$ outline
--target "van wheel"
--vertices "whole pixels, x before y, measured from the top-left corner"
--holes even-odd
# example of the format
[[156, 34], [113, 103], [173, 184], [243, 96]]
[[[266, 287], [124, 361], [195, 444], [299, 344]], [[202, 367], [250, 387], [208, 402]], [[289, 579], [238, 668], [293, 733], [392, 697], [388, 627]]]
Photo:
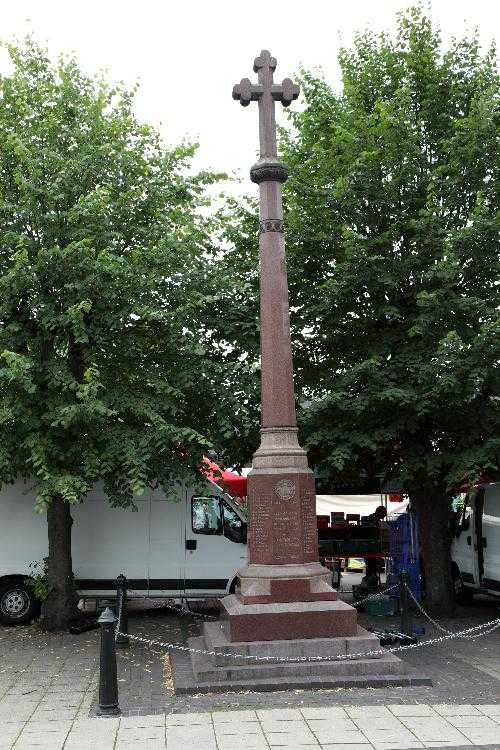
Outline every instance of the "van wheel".
[[20, 580], [13, 580], [6, 583], [0, 584], [0, 622], [5, 625], [9, 626], [13, 625], [28, 624], [40, 614], [40, 603], [30, 588]]
[[457, 603], [465, 605], [473, 603], [474, 594], [473, 590], [465, 586], [462, 578], [459, 571], [453, 571], [453, 580], [455, 599]]

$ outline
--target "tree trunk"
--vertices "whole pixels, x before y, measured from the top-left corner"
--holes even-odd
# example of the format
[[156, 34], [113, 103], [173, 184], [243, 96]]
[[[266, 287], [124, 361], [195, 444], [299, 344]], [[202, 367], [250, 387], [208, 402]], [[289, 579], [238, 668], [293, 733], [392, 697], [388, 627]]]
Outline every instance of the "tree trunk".
[[411, 504], [417, 514], [425, 580], [425, 606], [431, 613], [439, 615], [452, 615], [455, 609], [455, 603], [451, 570], [450, 548], [451, 544], [449, 525], [451, 499], [446, 492], [440, 492], [433, 488], [427, 492], [421, 491], [410, 494]]
[[55, 496], [48, 508], [47, 513], [49, 551], [47, 560], [48, 596], [42, 605], [42, 623], [45, 630], [50, 631], [66, 629], [73, 618], [78, 614], [77, 601], [72, 572], [71, 537], [71, 531], [72, 521], [69, 504], [60, 496]]

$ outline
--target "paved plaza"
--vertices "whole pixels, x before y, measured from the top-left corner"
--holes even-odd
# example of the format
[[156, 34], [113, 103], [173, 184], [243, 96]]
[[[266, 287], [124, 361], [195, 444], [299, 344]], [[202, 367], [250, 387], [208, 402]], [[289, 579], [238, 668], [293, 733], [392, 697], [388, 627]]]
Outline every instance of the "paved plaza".
[[[473, 640], [455, 639], [400, 654], [412, 666], [430, 676], [433, 687], [312, 690], [286, 690], [270, 693], [251, 692], [177, 696], [172, 692], [165, 652], [134, 644], [117, 654], [121, 715], [120, 719], [96, 718], [98, 677], [99, 633], [47, 635], [33, 627], [0, 629], [0, 750], [105, 750], [166, 748], [172, 750], [188, 748], [226, 750], [242, 748], [305, 747], [358, 750], [425, 747], [477, 747], [500, 748], [500, 630]], [[189, 636], [199, 632], [200, 623], [197, 619], [162, 610], [133, 614], [130, 619], [130, 632], [170, 643], [184, 644]], [[442, 623], [454, 630], [473, 626], [497, 617], [497, 606], [481, 602], [474, 607], [463, 608], [456, 619]], [[429, 625], [424, 638], [434, 638], [440, 634]], [[378, 629], [396, 622], [377, 618]], [[362, 625], [370, 624], [365, 615], [360, 615]]]
[[158, 714], [112, 718], [40, 719], [37, 710], [28, 722], [16, 721], [17, 712], [13, 706], [11, 720], [3, 713], [0, 725], [0, 750], [125, 750], [140, 749], [185, 750], [190, 747], [199, 750], [264, 750], [270, 748], [322, 748], [328, 750], [401, 750], [408, 748], [450, 747], [454, 748], [477, 747], [500, 748], [500, 704], [460, 705], [393, 704], [386, 706], [338, 706], [222, 711], [174, 714]]

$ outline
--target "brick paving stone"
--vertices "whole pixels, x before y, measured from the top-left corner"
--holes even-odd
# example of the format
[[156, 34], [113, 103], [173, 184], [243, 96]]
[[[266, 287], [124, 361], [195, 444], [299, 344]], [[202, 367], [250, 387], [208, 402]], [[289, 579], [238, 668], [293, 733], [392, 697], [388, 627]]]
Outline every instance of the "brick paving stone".
[[325, 730], [316, 730], [314, 733], [316, 737], [321, 745], [335, 743], [360, 743], [367, 742], [367, 738], [360, 730], [346, 731], [344, 732], [338, 731], [333, 728], [323, 729]]
[[488, 704], [475, 706], [480, 712], [487, 715], [491, 717], [495, 717], [496, 716], [500, 717], [500, 703], [495, 704]]
[[469, 729], [463, 728], [460, 730], [465, 736], [469, 740], [474, 744], [479, 744], [500, 743], [500, 732], [498, 729], [491, 731], [475, 728], [473, 727]]
[[165, 728], [162, 726], [134, 727], [123, 727], [120, 725], [117, 736], [117, 742], [134, 742], [138, 743], [147, 740], [165, 740]]
[[73, 732], [64, 743], [64, 750], [115, 750], [115, 739], [99, 738], [97, 743], [95, 739], [89, 738], [83, 735], [73, 735]]
[[411, 732], [402, 727], [400, 730], [375, 730], [371, 731], [365, 730], [363, 732], [368, 741], [372, 743], [375, 747], [382, 746], [404, 746], [423, 747], [423, 742], [419, 739]]
[[[165, 740], [159, 739], [147, 739], [140, 742], [142, 743], [140, 745], [141, 750], [165, 750], [166, 746]], [[131, 742], [117, 741], [114, 747], [117, 750], [135, 750], [139, 747], [136, 742]]]
[[217, 744], [218, 750], [247, 750], [268, 750], [269, 746], [268, 743], [264, 737], [264, 735], [253, 734], [251, 735], [229, 735], [217, 736]]
[[43, 734], [68, 733], [72, 726], [72, 721], [38, 721], [34, 720], [25, 725], [23, 732], [23, 735], [34, 734]]
[[384, 741], [378, 741], [376, 740], [372, 741], [373, 747], [377, 750], [410, 750], [414, 748], [423, 748], [424, 746], [422, 743], [413, 738], [411, 739], [399, 739]]
[[170, 739], [167, 737], [168, 750], [187, 750], [190, 746], [196, 750], [217, 750], [215, 739], [209, 740], [201, 740], [194, 743], [190, 740], [187, 741], [181, 737], [180, 738]]
[[63, 750], [65, 742], [65, 739], [53, 738], [48, 738], [41, 737], [30, 740], [23, 740], [18, 742], [13, 746], [14, 750]]
[[165, 728], [165, 716], [162, 714], [149, 714], [151, 715], [137, 716], [125, 716], [120, 719], [120, 731], [127, 729], [158, 727]]
[[243, 721], [237, 722], [235, 721], [227, 723], [221, 722], [214, 723], [214, 729], [217, 737], [229, 735], [238, 735], [242, 734], [247, 735], [258, 734], [262, 734], [262, 729], [258, 721]]
[[308, 725], [314, 733], [337, 732], [343, 733], [351, 731], [357, 731], [359, 728], [354, 721], [346, 717], [344, 718], [335, 717], [331, 719], [306, 719]]
[[329, 720], [331, 721], [339, 719], [348, 719], [347, 714], [343, 707], [337, 706], [330, 706], [326, 707], [320, 707], [302, 708], [301, 713], [307, 721], [316, 719], [319, 720]]
[[165, 722], [167, 727], [174, 726], [183, 726], [212, 725], [212, 718], [210, 713], [187, 713], [183, 714], [167, 714], [165, 717]]
[[11, 745], [21, 732], [24, 726], [24, 723], [3, 723], [3, 721], [0, 725], [0, 741], [2, 744]]
[[262, 729], [266, 738], [270, 745], [307, 744], [318, 744], [318, 741], [305, 722], [301, 721], [285, 721], [281, 722], [275, 721], [262, 721]]
[[286, 741], [278, 739], [277, 742], [268, 740], [270, 748], [285, 748], [288, 750], [307, 750], [307, 748], [316, 748], [316, 750], [319, 750], [320, 748], [319, 744], [315, 742], [314, 744], [310, 743], [306, 743], [299, 741], [294, 741], [292, 740]]
[[442, 741], [454, 741], [456, 745], [460, 745], [464, 738], [464, 734], [449, 723], [445, 718], [417, 717], [404, 717], [401, 722], [420, 740], [425, 742]]
[[15, 710], [4, 711], [0, 710], [0, 724], [7, 723], [24, 723], [28, 721], [33, 712], [33, 708], [28, 709], [21, 707], [14, 711]]
[[463, 716], [458, 716], [454, 715], [446, 717], [448, 722], [460, 730], [464, 729], [472, 728], [475, 730], [479, 730], [483, 729], [489, 732], [497, 732], [500, 740], [500, 727], [494, 720], [489, 717], [481, 715], [475, 716], [477, 715], [471, 716], [467, 715]]
[[363, 731], [375, 732], [382, 731], [401, 731], [406, 734], [407, 729], [397, 717], [390, 715], [392, 716], [377, 716], [357, 717], [352, 720], [357, 727]]
[[166, 727], [166, 737], [169, 744], [177, 742], [179, 740], [189, 741], [196, 744], [198, 747], [198, 743], [211, 742], [215, 742], [215, 733], [213, 727], [208, 725], [206, 726], [182, 726]]
[[345, 708], [347, 715], [353, 719], [357, 719], [358, 718], [363, 719], [367, 717], [377, 717], [387, 718], [387, 720], [394, 718], [389, 709], [385, 706], [366, 706], [346, 706]]
[[264, 721], [269, 721], [273, 720], [280, 721], [294, 721], [301, 720], [302, 716], [298, 709], [276, 708], [278, 709], [268, 709], [258, 710], [257, 713], [259, 720]]
[[[462, 744], [458, 746], [455, 741], [443, 741], [425, 742], [423, 743], [426, 748], [453, 748], [453, 750], [464, 750], [472, 746], [470, 742], [464, 738], [461, 743], [469, 743], [467, 744]], [[488, 746], [488, 750], [492, 750], [492, 748]]]
[[260, 724], [264, 732], [276, 733], [289, 733], [295, 731], [300, 731], [303, 727], [309, 732], [307, 725], [300, 713], [298, 719], [280, 721], [275, 719], [260, 718]]
[[480, 711], [476, 707], [469, 704], [452, 705], [448, 704], [443, 705], [437, 704], [432, 707], [439, 715], [447, 717], [454, 716], [475, 716], [480, 715]]
[[243, 721], [244, 722], [256, 722], [258, 721], [256, 712], [248, 710], [237, 710], [235, 711], [221, 711], [212, 713], [212, 717], [214, 725], [222, 723], [230, 723]]
[[388, 708], [396, 717], [413, 716], [419, 717], [428, 716], [436, 716], [436, 712], [434, 711], [434, 707], [423, 704], [402, 704], [398, 705], [389, 705]]

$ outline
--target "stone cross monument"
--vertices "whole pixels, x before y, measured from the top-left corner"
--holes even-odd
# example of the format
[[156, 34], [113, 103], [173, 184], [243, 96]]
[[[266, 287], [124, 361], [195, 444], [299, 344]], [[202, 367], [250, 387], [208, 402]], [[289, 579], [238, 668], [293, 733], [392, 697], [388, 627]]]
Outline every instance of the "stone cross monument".
[[[314, 481], [305, 452], [298, 443], [296, 420], [289, 318], [289, 310], [281, 188], [288, 175], [287, 167], [277, 159], [275, 112], [275, 101], [287, 106], [299, 95], [299, 88], [288, 78], [278, 85], [272, 81], [277, 61], [265, 50], [255, 59], [254, 70], [258, 75], [258, 84], [244, 78], [233, 89], [233, 97], [246, 107], [252, 100], [259, 103], [260, 160], [250, 169], [251, 180], [259, 185], [260, 197], [261, 392], [262, 408], [261, 445], [254, 455], [252, 470], [248, 477], [249, 515], [249, 565], [239, 573], [240, 587], [237, 597], [242, 604], [303, 603], [296, 611], [288, 633], [279, 637], [308, 637], [333, 632], [332, 606], [337, 594], [329, 585], [330, 573], [319, 564]], [[348, 607], [343, 613], [344, 628], [352, 632], [356, 625], [356, 612]], [[267, 638], [277, 637], [267, 618], [263, 616], [258, 638], [262, 638], [266, 628]], [[327, 606], [312, 619], [306, 602], [321, 601]], [[274, 611], [274, 623], [279, 613]]]
[[276, 150], [275, 101], [287, 106], [298, 96], [299, 88], [286, 78], [279, 86], [272, 81], [277, 62], [268, 51], [262, 51], [253, 64], [259, 81], [255, 85], [245, 78], [233, 88], [233, 97], [246, 106], [252, 101], [258, 101], [260, 132], [260, 159], [251, 169], [251, 179], [259, 185], [260, 197], [261, 364], [262, 380], [262, 419], [261, 444], [253, 458], [253, 466], [248, 478], [249, 508], [249, 565], [238, 572], [239, 582], [236, 592], [221, 599], [221, 621], [204, 623], [202, 635], [188, 639], [192, 678], [182, 663], [172, 660], [176, 693], [226, 689], [281, 689], [289, 687], [417, 684], [404, 673], [402, 662], [392, 654], [381, 653], [378, 637], [357, 626], [357, 611], [339, 599], [330, 584], [332, 574], [319, 563], [314, 481], [305, 452], [298, 443], [295, 411], [281, 189], [281, 183], [287, 179], [288, 169], [278, 160]]

